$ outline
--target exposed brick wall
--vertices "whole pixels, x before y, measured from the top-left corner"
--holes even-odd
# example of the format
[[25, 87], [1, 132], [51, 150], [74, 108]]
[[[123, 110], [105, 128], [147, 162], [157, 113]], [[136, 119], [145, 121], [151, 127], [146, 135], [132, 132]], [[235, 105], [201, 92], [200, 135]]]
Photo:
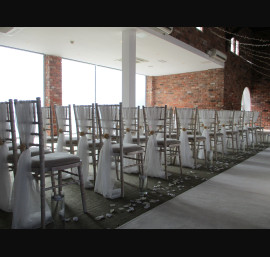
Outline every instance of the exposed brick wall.
[[45, 106], [48, 106], [56, 104], [62, 105], [62, 59], [61, 57], [46, 55], [44, 57], [44, 65], [45, 73], [44, 71], [45, 76], [44, 77], [45, 81], [44, 86], [45, 84]]
[[224, 69], [212, 69], [204, 71], [162, 76], [147, 77], [147, 82], [146, 89], [147, 93], [146, 104], [148, 106], [152, 106], [154, 105], [159, 106], [166, 104], [170, 107], [195, 107], [209, 109], [219, 109], [223, 108], [224, 102]]
[[[224, 69], [219, 69], [192, 73], [178, 74], [166, 76], [147, 77], [146, 102], [148, 106], [167, 104], [168, 106], [187, 107], [193, 107], [197, 106], [200, 108], [232, 109], [241, 110], [241, 101], [244, 88], [249, 87], [251, 94], [251, 109], [263, 112], [263, 124], [266, 129], [270, 129], [270, 117], [269, 113], [270, 107], [270, 99], [269, 80], [264, 77], [259, 77], [252, 69], [251, 65], [238, 56], [230, 52], [230, 43], [224, 39], [226, 36], [224, 32], [218, 30], [219, 37], [213, 34], [211, 30], [217, 32], [214, 28], [209, 27], [205, 27], [203, 32], [198, 31], [195, 27], [175, 27], [171, 35], [172, 36], [206, 53], [211, 49], [215, 48], [226, 54], [227, 58]], [[248, 28], [244, 28], [236, 33], [252, 37], [252, 35]], [[242, 55], [241, 50], [240, 46], [240, 55]]]
[[270, 89], [269, 87], [270, 83], [270, 79], [265, 77], [261, 77], [258, 73], [253, 73], [253, 82], [250, 90], [251, 96], [251, 106], [252, 110], [259, 111], [263, 112], [262, 113], [262, 126], [266, 129], [270, 129]]
[[[61, 105], [62, 105], [62, 59], [61, 57], [46, 55], [44, 57], [44, 77], [45, 95], [44, 97], [45, 101], [44, 105], [46, 106], [50, 106], [54, 107], [54, 104]], [[54, 109], [52, 109], [53, 111], [54, 133], [55, 136], [57, 134], [56, 127], [56, 120], [55, 116]]]

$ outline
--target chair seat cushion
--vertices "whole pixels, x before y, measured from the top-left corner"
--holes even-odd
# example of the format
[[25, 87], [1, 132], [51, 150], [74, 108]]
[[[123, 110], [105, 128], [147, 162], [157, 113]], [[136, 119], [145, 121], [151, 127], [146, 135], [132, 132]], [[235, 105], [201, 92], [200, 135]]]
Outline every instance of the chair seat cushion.
[[[77, 136], [73, 136], [72, 139], [72, 145], [78, 145], [78, 143]], [[71, 144], [70, 143], [70, 142], [69, 138], [65, 138], [67, 139], [65, 140], [67, 145]]]
[[[139, 138], [140, 142], [145, 142], [146, 139], [145, 135], [140, 135]], [[137, 138], [137, 136], [132, 136], [132, 139], [134, 143], [138, 141]]]
[[228, 130], [227, 129], [226, 134], [237, 134], [237, 131]]
[[[206, 139], [206, 137], [197, 135], [196, 137], [196, 141], [205, 141]], [[190, 141], [194, 141], [194, 135], [188, 135], [188, 140]]]
[[[97, 139], [95, 141], [95, 146], [97, 147], [102, 146], [103, 143], [99, 141], [101, 140]], [[93, 141], [90, 139], [88, 139], [88, 146], [91, 147], [93, 146]]]
[[[216, 136], [223, 136], [223, 133], [219, 132], [218, 133], [217, 131]], [[214, 136], [214, 132], [211, 132], [210, 131], [209, 136], [213, 137]]]
[[[166, 141], [167, 146], [174, 145], [179, 145], [180, 143], [180, 141], [175, 139], [169, 138], [167, 138]], [[163, 138], [159, 138], [158, 140], [157, 138], [157, 145], [160, 146], [164, 146], [165, 143]]]
[[[39, 155], [39, 147], [32, 147], [30, 148], [31, 152], [31, 156], [34, 156]], [[45, 149], [44, 152], [45, 154], [52, 153], [52, 151], [48, 149]]]
[[[143, 148], [140, 146], [136, 144], [124, 143], [123, 146], [123, 153], [126, 154], [133, 152], [139, 151], [143, 151]], [[120, 153], [120, 144], [118, 143], [114, 144], [112, 144], [112, 147], [113, 153]]]
[[[70, 154], [66, 152], [55, 152], [53, 153], [45, 154], [44, 156], [45, 164], [45, 168], [48, 169], [55, 167], [67, 165], [72, 164], [79, 162], [80, 162], [80, 158], [78, 156]], [[30, 159], [32, 159], [32, 168], [39, 168], [40, 164], [39, 156], [34, 156]]]

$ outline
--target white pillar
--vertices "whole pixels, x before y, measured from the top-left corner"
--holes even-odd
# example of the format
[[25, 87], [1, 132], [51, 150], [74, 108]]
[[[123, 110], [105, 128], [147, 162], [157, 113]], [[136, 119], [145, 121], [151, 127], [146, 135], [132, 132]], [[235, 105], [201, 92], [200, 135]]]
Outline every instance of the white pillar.
[[123, 107], [135, 107], [136, 105], [136, 93], [135, 88], [136, 82], [135, 84], [136, 74], [136, 30], [134, 29], [127, 29], [129, 30], [124, 30], [122, 33], [122, 103]]

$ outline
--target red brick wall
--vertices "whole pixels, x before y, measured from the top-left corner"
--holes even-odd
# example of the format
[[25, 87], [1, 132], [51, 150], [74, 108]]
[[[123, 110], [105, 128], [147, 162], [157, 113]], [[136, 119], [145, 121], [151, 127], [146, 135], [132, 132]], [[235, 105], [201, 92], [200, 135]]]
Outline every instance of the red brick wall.
[[54, 135], [57, 135], [56, 122], [55, 114], [54, 111], [54, 104], [61, 105], [62, 105], [62, 59], [61, 57], [46, 55], [44, 57], [44, 77], [45, 95], [44, 97], [45, 101], [44, 105], [47, 106], [51, 106], [53, 109], [52, 108], [53, 113], [54, 131]]
[[146, 102], [146, 106], [154, 106], [152, 105], [160, 106], [166, 104], [170, 107], [196, 107], [208, 109], [214, 108], [215, 109], [219, 109], [223, 108], [224, 102], [224, 69], [213, 69], [204, 71], [179, 74], [163, 76], [147, 77], [147, 84], [146, 88], [147, 93]]
[[45, 73], [44, 71], [45, 76], [44, 77], [45, 81], [44, 86], [45, 84], [45, 106], [48, 106], [56, 104], [62, 105], [62, 59], [61, 57], [46, 55], [44, 57], [44, 65]]
[[270, 87], [269, 89], [270, 82], [269, 78], [263, 77], [258, 74], [253, 72], [253, 82], [250, 89], [251, 97], [251, 106], [252, 110], [259, 111], [263, 112], [262, 113], [262, 126], [266, 129], [270, 129]]
[[[197, 106], [200, 108], [232, 109], [241, 110], [241, 101], [244, 88], [249, 87], [251, 94], [251, 109], [263, 112], [263, 124], [266, 129], [270, 129], [270, 117], [269, 113], [270, 107], [270, 99], [269, 80], [262, 76], [260, 77], [253, 71], [251, 65], [238, 56], [230, 52], [230, 43], [224, 39], [227, 36], [222, 32], [210, 27], [205, 27], [203, 32], [198, 31], [195, 27], [175, 27], [171, 35], [176, 38], [206, 53], [212, 48], [216, 48], [227, 55], [227, 59], [224, 69], [217, 69], [205, 71], [171, 75], [167, 76], [147, 77], [146, 102], [148, 106], [167, 104], [168, 106], [187, 107], [192, 107]], [[253, 36], [249, 30], [245, 28], [236, 33], [252, 37]], [[210, 30], [217, 32], [221, 37], [214, 35]], [[240, 46], [240, 55], [242, 54]]]

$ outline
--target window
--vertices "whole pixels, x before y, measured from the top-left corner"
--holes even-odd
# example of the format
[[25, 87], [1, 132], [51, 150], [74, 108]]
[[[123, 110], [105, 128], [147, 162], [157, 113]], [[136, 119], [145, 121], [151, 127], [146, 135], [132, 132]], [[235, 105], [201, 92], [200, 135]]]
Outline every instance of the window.
[[122, 102], [122, 72], [119, 70], [115, 70], [115, 69], [98, 66], [96, 66], [96, 102], [99, 104], [119, 104], [119, 102]]
[[95, 66], [90, 64], [64, 59], [62, 59], [62, 105], [74, 104], [78, 104], [85, 105], [90, 104], [95, 102]]
[[33, 100], [37, 97], [41, 97], [41, 104], [43, 105], [44, 86], [43, 74], [44, 66], [43, 59], [43, 55], [26, 51], [19, 50], [6, 47], [0, 47], [0, 68], [1, 72], [0, 81], [1, 88], [0, 101], [8, 101], [9, 99], [28, 100]]
[[239, 41], [237, 40], [233, 37], [231, 39], [231, 50], [230, 48], [231, 52], [232, 52], [236, 54], [237, 55], [239, 55]]
[[147, 76], [143, 75], [136, 74], [136, 106], [140, 106], [142, 108], [143, 104], [145, 106], [146, 87], [146, 77]]
[[196, 27], [196, 29], [202, 32], [203, 32], [203, 27]]
[[[122, 71], [110, 68], [98, 66], [66, 59], [62, 59], [62, 104], [65, 105], [72, 103], [77, 104], [89, 104], [97, 102], [99, 104], [119, 104], [122, 100]], [[139, 106], [145, 105], [146, 83], [146, 76], [142, 75], [136, 74], [136, 106], [141, 105]]]
[[250, 92], [248, 87], [245, 87], [245, 88], [242, 95], [241, 106], [241, 110], [250, 111], [251, 111], [251, 99]]

